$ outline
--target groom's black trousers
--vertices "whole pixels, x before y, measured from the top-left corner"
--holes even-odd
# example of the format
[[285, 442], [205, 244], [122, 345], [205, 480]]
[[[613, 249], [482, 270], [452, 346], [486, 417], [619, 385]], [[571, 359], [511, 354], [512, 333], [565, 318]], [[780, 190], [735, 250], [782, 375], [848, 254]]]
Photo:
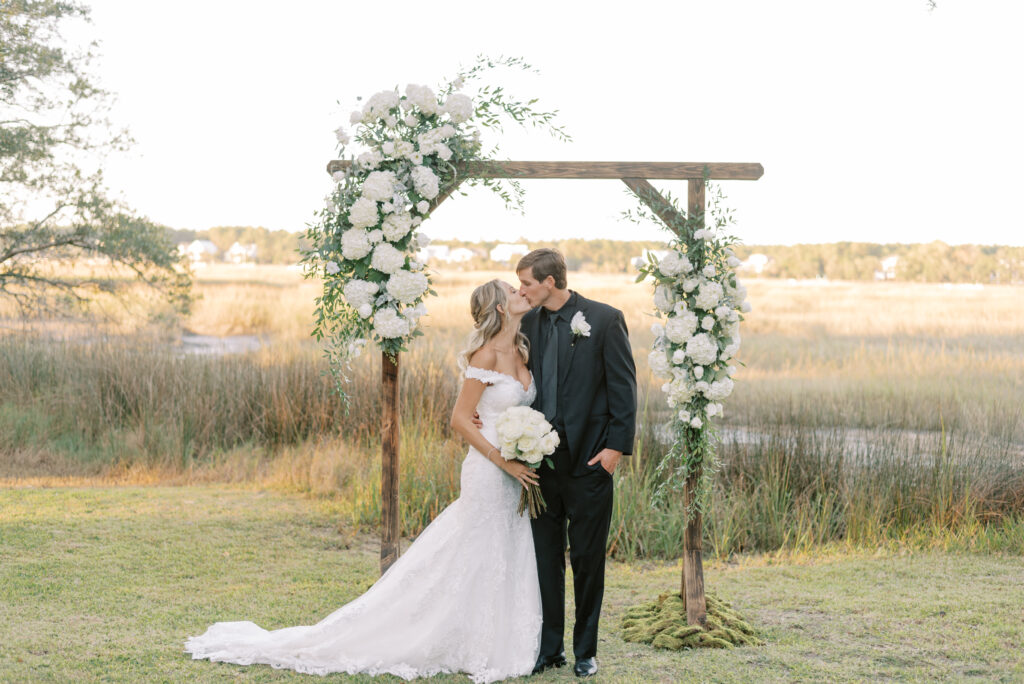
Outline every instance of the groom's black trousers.
[[561, 444], [552, 457], [556, 469], [543, 466], [539, 469], [541, 490], [547, 508], [532, 524], [542, 603], [543, 622], [540, 651], [540, 657], [556, 655], [564, 651], [563, 637], [565, 622], [565, 551], [567, 522], [570, 561], [573, 573], [576, 610], [573, 634], [573, 649], [576, 660], [596, 656], [599, 620], [604, 589], [605, 553], [612, 511], [614, 480], [599, 464], [596, 469], [578, 477], [571, 477], [571, 457]]

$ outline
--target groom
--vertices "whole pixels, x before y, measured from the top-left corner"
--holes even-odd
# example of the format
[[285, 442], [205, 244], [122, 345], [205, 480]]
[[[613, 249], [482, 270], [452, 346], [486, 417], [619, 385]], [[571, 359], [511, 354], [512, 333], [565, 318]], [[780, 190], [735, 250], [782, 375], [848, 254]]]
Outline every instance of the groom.
[[567, 289], [565, 259], [556, 249], [537, 249], [524, 256], [516, 266], [522, 293], [534, 309], [523, 317], [521, 328], [530, 343], [529, 365], [539, 392], [532, 408], [539, 410], [558, 432], [561, 442], [552, 457], [554, 468], [540, 467], [540, 486], [547, 508], [532, 524], [541, 595], [543, 619], [540, 650], [534, 673], [566, 664], [563, 642], [565, 615], [565, 549], [567, 522], [570, 561], [573, 571], [576, 610], [573, 637], [576, 676], [585, 677], [598, 673], [596, 657], [598, 626], [604, 587], [605, 553], [613, 503], [613, 473], [622, 454], [631, 454], [634, 439], [636, 408], [635, 367], [622, 312]]

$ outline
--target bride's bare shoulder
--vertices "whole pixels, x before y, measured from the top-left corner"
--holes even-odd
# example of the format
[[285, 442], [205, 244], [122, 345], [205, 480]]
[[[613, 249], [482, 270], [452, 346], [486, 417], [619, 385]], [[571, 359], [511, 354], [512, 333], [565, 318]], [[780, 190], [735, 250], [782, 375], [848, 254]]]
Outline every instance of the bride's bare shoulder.
[[485, 345], [473, 353], [469, 360], [470, 366], [486, 370], [495, 370], [497, 363], [497, 352], [489, 345]]

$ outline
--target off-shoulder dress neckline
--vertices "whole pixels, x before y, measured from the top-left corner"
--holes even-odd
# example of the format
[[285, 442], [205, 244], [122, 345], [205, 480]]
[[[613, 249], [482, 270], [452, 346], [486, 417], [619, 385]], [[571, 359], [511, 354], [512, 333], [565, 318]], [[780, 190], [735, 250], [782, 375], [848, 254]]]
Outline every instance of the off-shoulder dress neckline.
[[530, 374], [530, 384], [524, 388], [521, 382], [517, 377], [510, 374], [499, 371], [472, 366], [471, 365], [466, 367], [469, 368], [489, 373], [495, 373], [511, 379], [521, 388], [523, 392], [528, 392], [533, 387], [535, 383], [532, 372]]

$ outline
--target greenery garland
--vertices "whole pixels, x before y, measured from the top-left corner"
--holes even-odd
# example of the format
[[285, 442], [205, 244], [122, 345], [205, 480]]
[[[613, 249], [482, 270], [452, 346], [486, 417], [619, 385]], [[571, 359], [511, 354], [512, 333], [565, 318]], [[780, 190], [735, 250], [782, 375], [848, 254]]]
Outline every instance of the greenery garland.
[[[417, 255], [429, 242], [421, 227], [437, 205], [463, 180], [458, 175], [466, 163], [495, 157], [497, 145], [484, 154], [481, 129], [501, 129], [504, 121], [545, 128], [554, 136], [567, 141], [569, 136], [555, 123], [556, 111], [535, 111], [536, 100], [522, 101], [508, 95], [502, 88], [482, 84], [472, 96], [462, 91], [489, 71], [498, 67], [536, 71], [520, 58], [480, 59], [435, 91], [424, 85], [408, 85], [402, 95], [397, 88], [376, 93], [351, 115], [352, 135], [343, 126], [336, 130], [339, 158], [352, 162], [345, 170], [334, 173], [335, 186], [306, 234], [310, 247], [302, 253], [306, 277], [323, 279], [323, 292], [316, 298], [314, 337], [323, 343], [341, 395], [349, 364], [371, 340], [393, 359], [421, 334], [420, 321], [427, 312], [426, 299], [433, 294], [431, 275]], [[498, 194], [509, 207], [522, 207], [522, 189], [513, 181], [467, 178], [468, 183], [484, 185]], [[351, 142], [359, 146], [358, 154], [346, 154]]]
[[[736, 269], [740, 262], [731, 249], [738, 239], [725, 231], [733, 222], [732, 212], [721, 208], [722, 191], [705, 180], [711, 205], [707, 214], [686, 215], [669, 193], [664, 194], [665, 200], [679, 216], [686, 216], [684, 225], [668, 228], [674, 232], [667, 253], [659, 259], [651, 252], [639, 266], [638, 283], [650, 277], [654, 283], [655, 316], [666, 320], [651, 327], [655, 337], [648, 364], [655, 374], [668, 379], [662, 387], [673, 414], [666, 428], [672, 439], [672, 446], [658, 464], [659, 485], [655, 499], [660, 502], [670, 493], [680, 494], [691, 473], [701, 472], [698, 494], [690, 503], [689, 516], [703, 507], [715, 467], [715, 432], [710, 419], [723, 415], [723, 402], [733, 391], [734, 357], [740, 346], [739, 326], [750, 306], [746, 299], [746, 288], [737, 280]], [[642, 203], [638, 211], [625, 214], [632, 220], [653, 220], [665, 225]]]
[[[660, 258], [650, 253], [639, 265], [638, 283], [650, 277], [655, 283], [654, 302], [657, 316], [666, 320], [653, 326], [655, 340], [648, 359], [651, 370], [668, 380], [662, 387], [673, 415], [667, 426], [673, 445], [658, 463], [655, 503], [663, 503], [669, 494], [680, 495], [692, 473], [700, 473], [695, 494], [688, 502], [687, 515], [690, 520], [697, 511], [704, 512], [716, 463], [715, 452], [716, 435], [711, 419], [722, 415], [722, 401], [732, 393], [735, 369], [732, 362], [740, 344], [739, 324], [751, 308], [734, 269], [740, 264], [731, 247], [738, 241], [724, 230], [733, 222], [731, 211], [721, 209], [722, 192], [704, 179], [711, 211], [686, 215], [671, 195], [643, 198], [658, 204], [667, 203], [659, 213], [685, 217], [678, 225], [668, 225], [642, 204], [637, 212], [625, 212], [631, 220], [654, 220], [674, 231], [666, 254]], [[763, 643], [749, 623], [727, 603], [710, 593], [706, 594], [706, 625], [689, 625], [684, 597], [678, 592], [669, 592], [654, 601], [628, 610], [621, 624], [623, 639], [667, 649], [720, 648]]]

